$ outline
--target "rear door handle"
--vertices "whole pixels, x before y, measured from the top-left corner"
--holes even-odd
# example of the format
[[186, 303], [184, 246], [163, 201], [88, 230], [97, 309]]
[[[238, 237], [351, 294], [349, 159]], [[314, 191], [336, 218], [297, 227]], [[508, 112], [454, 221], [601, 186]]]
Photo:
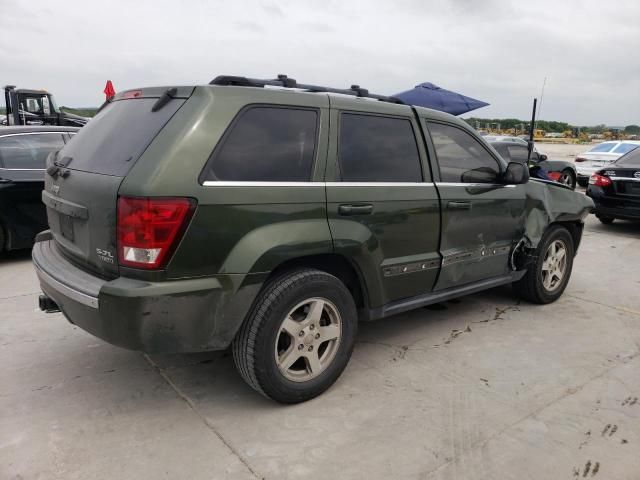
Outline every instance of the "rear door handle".
[[447, 205], [449, 209], [462, 210], [470, 210], [472, 206], [470, 202], [463, 202], [449, 201]]
[[358, 215], [370, 215], [373, 211], [373, 204], [359, 204], [355, 205], [351, 204], [344, 204], [338, 206], [338, 213], [343, 216]]

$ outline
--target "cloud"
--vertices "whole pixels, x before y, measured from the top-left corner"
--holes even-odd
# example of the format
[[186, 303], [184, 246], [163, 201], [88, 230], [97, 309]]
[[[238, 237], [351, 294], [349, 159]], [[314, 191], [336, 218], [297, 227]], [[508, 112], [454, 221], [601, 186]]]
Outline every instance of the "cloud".
[[343, 87], [356, 83], [377, 93], [394, 94], [426, 80], [492, 104], [476, 112], [479, 116], [528, 118], [533, 97], [540, 95], [543, 79], [547, 78], [541, 117], [579, 124], [607, 123], [611, 125], [640, 123], [640, 91], [637, 87], [640, 67], [634, 56], [640, 47], [635, 19], [640, 18], [640, 2], [620, 0], [614, 6], [602, 1], [566, 2], [549, 1], [519, 2], [456, 0], [341, 1], [337, 0], [260, 2], [247, 0], [232, 2], [192, 1], [187, 8], [178, 8], [170, 0], [110, 1], [108, 13], [99, 2], [68, 0], [52, 9], [46, 0], [1, 0], [0, 30], [5, 38], [20, 38], [19, 42], [0, 42], [1, 83], [49, 89], [57, 96], [58, 103], [73, 106], [100, 105], [105, 80], [112, 79], [117, 90], [149, 85], [204, 84], [219, 73], [269, 78], [283, 72], [303, 82]]

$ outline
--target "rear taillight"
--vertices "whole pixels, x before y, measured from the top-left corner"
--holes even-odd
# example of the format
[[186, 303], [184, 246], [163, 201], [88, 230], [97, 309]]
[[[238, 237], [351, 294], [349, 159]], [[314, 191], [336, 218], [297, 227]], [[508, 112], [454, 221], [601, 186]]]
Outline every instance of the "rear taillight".
[[175, 197], [158, 198], [138, 197], [119, 197], [117, 209], [117, 233], [118, 257], [120, 265], [146, 269], [158, 269], [164, 267], [186, 229], [195, 209], [195, 201], [189, 198]]
[[574, 161], [578, 163], [586, 161], [588, 159], [581, 157], [576, 157]]
[[589, 184], [592, 185], [600, 187], [606, 187], [611, 185], [612, 181], [609, 177], [598, 174], [592, 174], [590, 178], [589, 179]]

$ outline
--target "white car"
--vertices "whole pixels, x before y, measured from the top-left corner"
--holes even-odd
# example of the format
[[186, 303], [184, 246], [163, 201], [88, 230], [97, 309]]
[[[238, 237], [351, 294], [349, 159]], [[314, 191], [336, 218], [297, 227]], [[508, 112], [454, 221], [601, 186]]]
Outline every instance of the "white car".
[[586, 187], [590, 176], [598, 170], [613, 162], [623, 155], [637, 147], [640, 146], [640, 141], [608, 141], [595, 145], [589, 150], [576, 156], [575, 160], [577, 175], [577, 181], [579, 185]]

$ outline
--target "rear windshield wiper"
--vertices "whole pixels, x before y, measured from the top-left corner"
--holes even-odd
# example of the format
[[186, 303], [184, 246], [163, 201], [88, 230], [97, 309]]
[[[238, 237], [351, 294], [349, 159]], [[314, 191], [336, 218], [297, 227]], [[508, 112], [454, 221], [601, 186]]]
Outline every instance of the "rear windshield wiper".
[[162, 108], [167, 104], [173, 99], [177, 92], [177, 88], [173, 87], [168, 89], [161, 95], [153, 106], [151, 110], [152, 112], [156, 112]]

